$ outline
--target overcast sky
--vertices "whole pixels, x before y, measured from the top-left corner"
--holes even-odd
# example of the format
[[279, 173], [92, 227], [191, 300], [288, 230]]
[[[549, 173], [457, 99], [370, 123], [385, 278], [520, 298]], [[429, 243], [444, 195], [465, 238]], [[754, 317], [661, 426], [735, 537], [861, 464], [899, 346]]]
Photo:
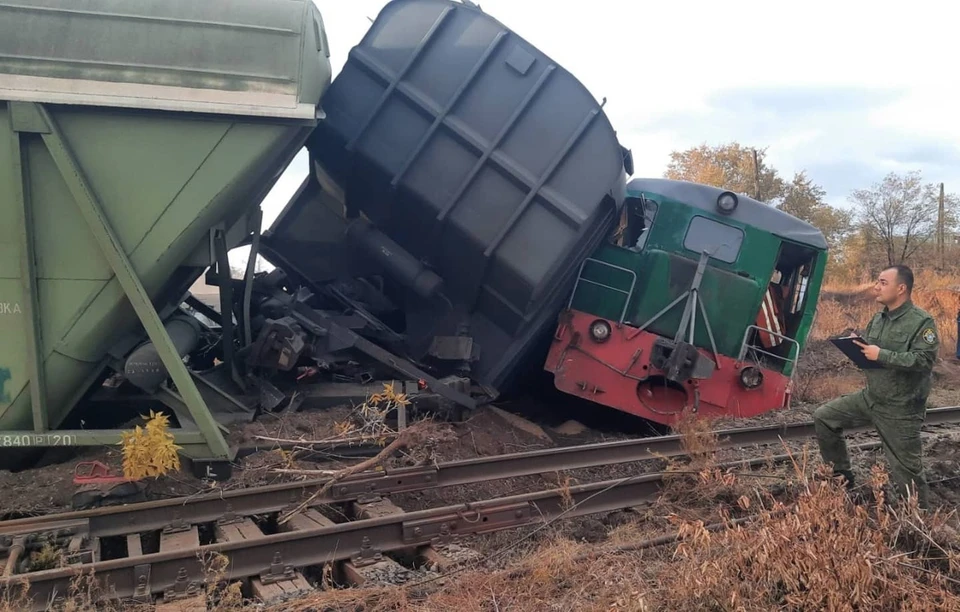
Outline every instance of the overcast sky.
[[[888, 10], [873, 2], [841, 0], [780, 3], [742, 0], [723, 2], [590, 0], [482, 0], [481, 8], [536, 46], [581, 80], [597, 99], [608, 98], [605, 109], [622, 143], [633, 150], [636, 176], [662, 176], [672, 150], [736, 140], [747, 146], [768, 147], [769, 160], [787, 179], [802, 168], [826, 190], [829, 202], [843, 207], [851, 190], [869, 186], [890, 171], [922, 170], [927, 182], [946, 182], [948, 191], [960, 191], [960, 119], [956, 105], [960, 74], [955, 68], [957, 9], [944, 2], [891, 3]], [[332, 53], [334, 78], [385, 2], [381, 0], [314, 0], [323, 16]], [[307, 171], [305, 155], [300, 155], [265, 202], [265, 223], [269, 224]]]

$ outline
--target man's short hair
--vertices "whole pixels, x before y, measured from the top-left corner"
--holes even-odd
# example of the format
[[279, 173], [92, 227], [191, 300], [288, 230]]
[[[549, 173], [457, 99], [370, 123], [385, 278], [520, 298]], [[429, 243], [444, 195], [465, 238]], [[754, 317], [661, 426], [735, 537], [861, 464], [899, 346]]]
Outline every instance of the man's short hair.
[[910, 267], [901, 264], [890, 266], [886, 269], [896, 270], [898, 283], [906, 285], [907, 293], [909, 296], [912, 292], [914, 281], [914, 276]]

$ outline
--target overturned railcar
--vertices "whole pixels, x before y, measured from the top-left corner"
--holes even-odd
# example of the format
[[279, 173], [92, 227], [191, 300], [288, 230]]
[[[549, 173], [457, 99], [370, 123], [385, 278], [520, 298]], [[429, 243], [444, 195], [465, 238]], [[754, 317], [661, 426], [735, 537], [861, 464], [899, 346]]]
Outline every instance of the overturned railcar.
[[517, 34], [473, 6], [445, 0], [397, 0], [385, 6], [325, 94], [322, 103], [326, 116], [307, 142], [313, 175], [263, 237], [262, 254], [314, 291], [333, 298], [396, 336], [399, 350], [438, 371], [466, 375], [493, 396], [508, 383], [538, 336], [551, 328], [570, 291], [581, 261], [601, 243], [619, 218], [631, 162], [601, 106], [574, 76]]

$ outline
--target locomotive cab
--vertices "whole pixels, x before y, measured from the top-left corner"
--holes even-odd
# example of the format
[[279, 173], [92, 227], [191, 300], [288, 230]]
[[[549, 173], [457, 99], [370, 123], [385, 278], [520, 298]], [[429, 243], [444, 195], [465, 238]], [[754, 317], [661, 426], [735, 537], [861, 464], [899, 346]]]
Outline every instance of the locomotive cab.
[[544, 368], [553, 373], [555, 386], [562, 391], [669, 425], [685, 410], [735, 417], [751, 416], [788, 405], [791, 375], [812, 323], [826, 259], [826, 243], [818, 229], [760, 201], [709, 186], [662, 179], [636, 179], [630, 182], [622, 216], [607, 242], [582, 263], [567, 308], [561, 314]]

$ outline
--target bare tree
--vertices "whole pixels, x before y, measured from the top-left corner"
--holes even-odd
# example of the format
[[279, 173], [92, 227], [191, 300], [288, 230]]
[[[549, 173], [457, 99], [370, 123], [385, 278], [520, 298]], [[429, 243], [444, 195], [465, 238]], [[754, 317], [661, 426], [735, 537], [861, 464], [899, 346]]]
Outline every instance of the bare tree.
[[[885, 251], [887, 266], [905, 262], [933, 237], [937, 227], [938, 205], [938, 186], [933, 184], [923, 185], [919, 170], [901, 175], [892, 172], [870, 188], [854, 191], [850, 198], [859, 221], [872, 241]], [[958, 201], [956, 194], [950, 194], [946, 199], [947, 214], [946, 219], [948, 226], [954, 225], [952, 213]]]
[[824, 189], [807, 177], [805, 171], [795, 173], [793, 180], [786, 187], [784, 197], [778, 208], [817, 227], [823, 234], [831, 250], [836, 249], [851, 230], [851, 220], [849, 212], [829, 205], [825, 200], [826, 193]]
[[755, 197], [759, 200], [768, 203], [778, 202], [784, 195], [787, 185], [775, 169], [768, 165], [766, 159], [766, 149], [757, 149], [742, 145], [737, 141], [713, 146], [705, 144], [682, 151], [673, 151], [670, 155], [670, 162], [664, 176], [670, 179], [690, 181], [714, 186]]

